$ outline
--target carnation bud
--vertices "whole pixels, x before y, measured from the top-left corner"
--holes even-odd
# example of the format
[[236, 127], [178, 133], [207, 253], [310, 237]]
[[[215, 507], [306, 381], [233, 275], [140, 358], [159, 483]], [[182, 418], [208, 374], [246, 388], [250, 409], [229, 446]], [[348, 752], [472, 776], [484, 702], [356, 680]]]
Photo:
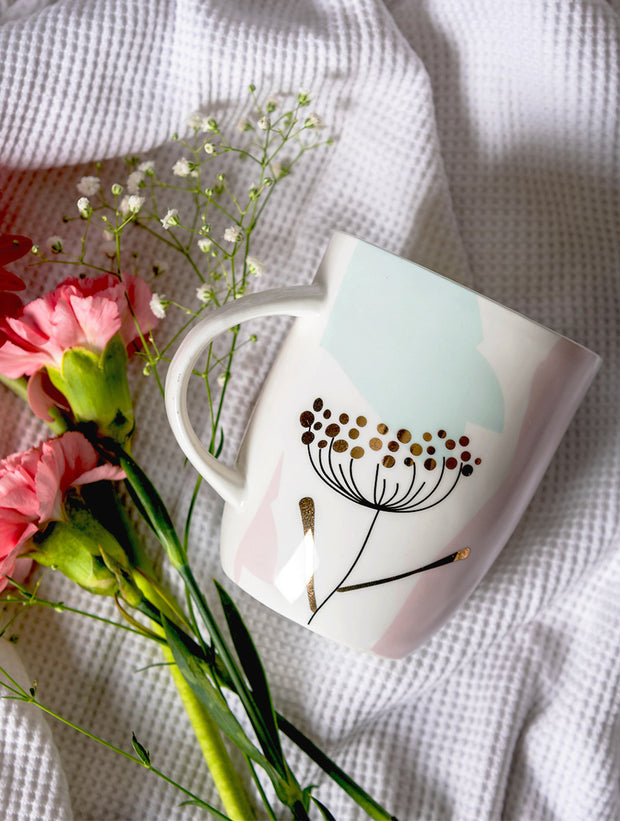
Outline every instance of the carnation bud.
[[129, 563], [125, 553], [119, 543], [94, 517], [88, 510], [76, 502], [70, 503], [65, 506], [66, 521], [56, 521], [51, 523], [45, 531], [33, 539], [33, 549], [26, 554], [41, 565], [55, 568], [72, 581], [93, 593], [100, 595], [117, 595], [119, 591], [118, 581], [103, 559], [102, 551], [114, 557], [115, 561], [128, 567]]
[[134, 426], [134, 415], [127, 377], [127, 352], [121, 337], [116, 333], [101, 354], [78, 346], [64, 352], [60, 370], [46, 366], [52, 384], [66, 397], [77, 422], [95, 422], [101, 435], [110, 437], [123, 444], [132, 434]]

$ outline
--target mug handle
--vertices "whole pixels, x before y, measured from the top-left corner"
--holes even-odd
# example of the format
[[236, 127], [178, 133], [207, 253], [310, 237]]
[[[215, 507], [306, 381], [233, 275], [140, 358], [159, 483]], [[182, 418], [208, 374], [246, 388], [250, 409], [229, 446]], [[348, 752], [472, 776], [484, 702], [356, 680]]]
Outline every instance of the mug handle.
[[269, 290], [244, 296], [217, 309], [195, 326], [182, 341], [169, 366], [165, 384], [165, 405], [169, 423], [176, 440], [191, 463], [225, 501], [239, 506], [242, 502], [245, 494], [245, 478], [238, 467], [230, 467], [219, 462], [200, 441], [190, 421], [187, 406], [187, 393], [191, 374], [198, 358], [211, 341], [221, 333], [244, 321], [271, 315], [305, 316], [317, 313], [323, 306], [326, 289], [317, 283], [307, 286], [296, 286]]

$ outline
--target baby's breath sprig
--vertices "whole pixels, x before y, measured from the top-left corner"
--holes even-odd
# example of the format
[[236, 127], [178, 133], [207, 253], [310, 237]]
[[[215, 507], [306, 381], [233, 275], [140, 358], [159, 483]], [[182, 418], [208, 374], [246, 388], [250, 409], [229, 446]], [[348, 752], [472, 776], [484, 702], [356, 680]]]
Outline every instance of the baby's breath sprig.
[[[238, 127], [238, 137], [229, 140], [215, 115], [198, 111], [191, 114], [187, 122], [188, 136], [173, 135], [181, 156], [163, 173], [152, 160], [127, 157], [128, 179], [105, 186], [97, 176], [84, 176], [79, 182], [78, 218], [85, 223], [79, 259], [69, 261], [88, 266], [85, 237], [95, 223], [103, 230], [115, 264], [114, 273], [120, 274], [123, 262], [125, 229], [131, 224], [149, 233], [156, 241], [180, 253], [186, 268], [199, 280], [196, 291], [197, 305], [190, 307], [165, 297], [159, 289], [151, 306], [156, 315], [162, 319], [168, 309], [182, 313], [187, 318], [168, 341], [157, 349], [146, 340], [141, 354], [145, 360], [145, 373], [153, 374], [163, 392], [158, 365], [169, 360], [169, 350], [181, 334], [210, 307], [219, 307], [247, 292], [265, 267], [253, 250], [253, 235], [276, 188], [290, 175], [298, 161], [308, 152], [333, 142], [322, 135], [323, 123], [318, 114], [306, 113], [312, 99], [308, 91], [300, 91], [289, 106], [273, 95], [261, 100], [254, 85], [249, 86], [252, 109]], [[225, 391], [229, 383], [234, 356], [239, 347], [239, 327], [226, 336], [226, 352], [215, 355], [212, 346], [206, 351], [206, 366], [202, 372], [211, 416], [211, 446], [222, 437], [219, 431]], [[235, 180], [233, 160], [255, 169], [254, 180], [244, 186]], [[54, 238], [53, 257], [42, 257], [42, 261], [56, 261], [60, 238]]]
[[[140, 268], [141, 262], [130, 256], [128, 226], [146, 231], [157, 243], [180, 254], [182, 267], [174, 266], [177, 277], [183, 267], [198, 279], [195, 305], [188, 306], [166, 296], [166, 287], [159, 287], [165, 273], [161, 264], [152, 264], [148, 272], [159, 280], [151, 307], [158, 319], [176, 311], [184, 318], [170, 338], [156, 348], [148, 337], [143, 340], [144, 373], [153, 375], [163, 394], [163, 385], [157, 366], [170, 360], [169, 351], [183, 332], [210, 308], [219, 307], [249, 291], [255, 279], [261, 276], [265, 266], [253, 249], [253, 235], [276, 188], [293, 172], [294, 167], [307, 152], [333, 143], [323, 132], [323, 121], [317, 113], [307, 113], [313, 96], [303, 89], [289, 103], [273, 94], [261, 99], [254, 85], [249, 86], [250, 110], [237, 127], [236, 136], [229, 138], [217, 115], [196, 110], [188, 118], [186, 135], [172, 135], [181, 153], [169, 169], [160, 169], [151, 158], [126, 157], [127, 179], [104, 182], [104, 164], [96, 163], [96, 174], [83, 176], [77, 184], [76, 212], [63, 221], [83, 224], [79, 253], [71, 253], [69, 243], [59, 236], [50, 237], [36, 252], [37, 263], [59, 263], [120, 275], [131, 264]], [[221, 439], [220, 425], [223, 403], [239, 341], [239, 327], [217, 342], [217, 357], [211, 346], [206, 353], [206, 366], [202, 372], [211, 416], [211, 446]], [[235, 161], [246, 168], [243, 175], [235, 174]], [[248, 182], [248, 168], [255, 169]]]

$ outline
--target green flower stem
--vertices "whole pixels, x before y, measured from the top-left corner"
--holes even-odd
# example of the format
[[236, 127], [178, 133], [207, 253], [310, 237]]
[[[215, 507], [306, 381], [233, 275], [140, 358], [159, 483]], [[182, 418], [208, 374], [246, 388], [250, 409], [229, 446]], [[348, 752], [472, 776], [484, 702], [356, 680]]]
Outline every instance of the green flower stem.
[[[194, 694], [175, 664], [168, 646], [163, 646], [162, 651], [170, 670], [207, 765], [228, 815], [235, 821], [250, 821], [256, 817], [242, 782], [228, 754], [216, 725]], [[159, 610], [180, 624], [189, 627], [187, 618], [175, 600], [154, 578], [154, 573], [131, 522], [120, 505], [111, 485], [106, 484], [111, 498], [106, 506], [110, 514], [117, 513], [120, 525], [125, 531], [125, 541], [131, 546], [133, 555], [142, 571], [136, 569], [134, 579], [148, 600]], [[163, 638], [164, 632], [158, 622], [151, 620], [152, 628], [156, 636]]]
[[[200, 747], [205, 761], [210, 772], [227, 814], [234, 821], [251, 821], [257, 817], [241, 779], [232, 762], [224, 744], [217, 726], [189, 686], [176, 665], [170, 649], [165, 645], [162, 650]], [[155, 625], [156, 632], [163, 636], [161, 626]]]
[[[64, 612], [71, 613], [86, 617], [121, 629], [145, 637], [144, 632], [124, 623], [111, 620], [100, 615], [68, 606], [61, 602], [54, 602], [39, 598], [35, 594], [31, 594], [28, 590], [12, 580], [11, 585], [19, 588], [23, 597], [13, 596], [12, 595], [4, 596], [0, 600], [0, 604], [14, 604], [19, 605], [24, 609], [34, 606], [38, 606], [50, 608], [58, 612]], [[163, 644], [164, 640], [149, 633], [147, 637], [157, 641]]]
[[127, 759], [151, 771], [158, 777], [182, 792], [190, 798], [192, 802], [212, 813], [215, 817], [224, 821], [233, 821], [230, 818], [152, 765], [149, 756], [145, 758], [135, 756], [116, 746], [65, 718], [36, 699], [34, 686], [28, 694], [8, 673], [4, 668], [0, 667], [0, 672], [11, 684], [1, 681], [0, 685], [14, 695], [4, 697], [32, 704], [42, 711], [79, 733]]

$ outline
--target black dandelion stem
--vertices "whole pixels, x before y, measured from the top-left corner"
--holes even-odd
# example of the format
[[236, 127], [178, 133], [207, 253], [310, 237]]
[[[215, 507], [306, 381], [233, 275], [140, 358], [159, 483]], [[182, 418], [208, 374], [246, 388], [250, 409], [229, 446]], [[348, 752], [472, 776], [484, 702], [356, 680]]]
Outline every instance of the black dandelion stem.
[[309, 625], [317, 614], [347, 580], [353, 571], [362, 555], [367, 544], [379, 514], [381, 512], [378, 508], [375, 513], [363, 543], [356, 556], [353, 562], [344, 576], [336, 586], [332, 590], [311, 615], [307, 623]]

